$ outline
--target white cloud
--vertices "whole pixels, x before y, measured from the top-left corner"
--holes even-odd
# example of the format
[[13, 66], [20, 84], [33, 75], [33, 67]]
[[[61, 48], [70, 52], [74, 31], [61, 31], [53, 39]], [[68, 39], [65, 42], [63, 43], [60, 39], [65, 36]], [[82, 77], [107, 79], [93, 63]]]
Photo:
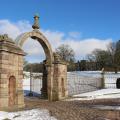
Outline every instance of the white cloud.
[[23, 48], [28, 54], [28, 55], [32, 55], [36, 56], [40, 54], [43, 54], [44, 53], [42, 48], [41, 50], [42, 47], [41, 44], [37, 41], [32, 39], [30, 39], [24, 43]]
[[76, 56], [76, 58], [80, 58], [79, 59], [86, 56], [86, 55], [90, 53], [95, 49], [97, 48], [100, 49], [106, 50], [106, 47], [109, 42], [113, 40], [111, 39], [102, 40], [94, 38], [90, 38], [90, 39], [79, 40], [78, 42], [78, 40], [76, 41], [72, 39], [70, 39], [72, 40], [68, 39], [64, 42], [69, 45], [74, 49]]
[[31, 26], [29, 22], [27, 21], [19, 21], [16, 23], [14, 23], [8, 20], [0, 20], [0, 34], [5, 34], [6, 33], [11, 37], [15, 39], [18, 35], [22, 33], [30, 30], [31, 28]]
[[76, 31], [72, 32], [74, 31], [68, 33], [68, 35], [72, 38], [76, 39], [81, 37], [81, 33]]
[[9, 21], [7, 20], [0, 20], [0, 32], [1, 34], [5, 34], [6, 33], [10, 35], [8, 36], [15, 38], [17, 34], [18, 35], [20, 32], [20, 31], [18, 27]]
[[56, 31], [45, 30], [41, 30], [42, 33], [46, 36], [50, 43], [53, 49], [53, 50], [60, 45], [65, 35], [64, 33]]
[[95, 38], [82, 39], [78, 38], [80, 39], [75, 39], [80, 35], [79, 31], [78, 34], [76, 31], [76, 38], [73, 38], [72, 36], [72, 39], [70, 34], [66, 37], [65, 38], [66, 34], [61, 32], [56, 32], [48, 30], [47, 31], [43, 31], [43, 33], [48, 39], [51, 44], [53, 49], [55, 50], [55, 47], [56, 49], [59, 45], [63, 44], [67, 44], [71, 46], [71, 48], [73, 48], [75, 52], [76, 56], [77, 59], [81, 59], [80, 58], [85, 56], [91, 52], [96, 48], [106, 50], [106, 47], [108, 43], [112, 41], [112, 39], [107, 39], [103, 40]]
[[[80, 32], [76, 32], [74, 31], [67, 34], [63, 33], [63, 32], [47, 30], [41, 30], [43, 34], [47, 37], [54, 51], [59, 45], [63, 44], [67, 44], [71, 46], [74, 50], [76, 55], [76, 58], [79, 59], [94, 50], [95, 48], [106, 49], [106, 45], [111, 41], [113, 40], [111, 39], [107, 39], [103, 40], [95, 38], [91, 38], [85, 39], [84, 40], [79, 37], [81, 37], [81, 33]], [[31, 31], [32, 29], [31, 25], [32, 26], [29, 22], [30, 21], [19, 21], [16, 23], [14, 23], [8, 20], [0, 20], [0, 34], [6, 34], [4, 33], [10, 34], [8, 35], [14, 39], [19, 35], [27, 31]], [[34, 57], [35, 58], [34, 61], [36, 61], [42, 58], [42, 59], [46, 58], [44, 57], [44, 53], [42, 47], [36, 42], [38, 41], [28, 40], [24, 45], [23, 47], [26, 53], [27, 51], [28, 55], [28, 59], [33, 60], [30, 58]]]

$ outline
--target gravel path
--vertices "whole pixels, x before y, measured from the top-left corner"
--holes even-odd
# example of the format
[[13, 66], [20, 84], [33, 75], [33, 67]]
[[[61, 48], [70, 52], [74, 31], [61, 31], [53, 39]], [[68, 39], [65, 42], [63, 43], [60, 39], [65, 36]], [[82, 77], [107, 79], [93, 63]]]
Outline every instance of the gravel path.
[[25, 98], [26, 109], [31, 109], [36, 108], [45, 109], [49, 110], [50, 114], [50, 116], [54, 116], [59, 120], [120, 120], [120, 111], [108, 110], [103, 110], [90, 107], [93, 105], [120, 105], [120, 99], [118, 99], [112, 100], [114, 99], [108, 100], [98, 100], [92, 101], [94, 100], [84, 101], [71, 101], [67, 100], [65, 101], [49, 102], [46, 100], [41, 100], [37, 98]]

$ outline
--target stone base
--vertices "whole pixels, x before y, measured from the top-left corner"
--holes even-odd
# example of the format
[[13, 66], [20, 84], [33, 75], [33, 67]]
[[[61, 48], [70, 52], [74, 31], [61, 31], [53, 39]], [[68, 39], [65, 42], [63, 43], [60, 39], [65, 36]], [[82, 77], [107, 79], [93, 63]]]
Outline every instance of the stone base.
[[0, 107], [0, 111], [13, 111], [24, 108], [25, 106], [25, 104], [18, 104], [20, 105], [15, 105], [11, 107], [10, 106], [8, 107]]

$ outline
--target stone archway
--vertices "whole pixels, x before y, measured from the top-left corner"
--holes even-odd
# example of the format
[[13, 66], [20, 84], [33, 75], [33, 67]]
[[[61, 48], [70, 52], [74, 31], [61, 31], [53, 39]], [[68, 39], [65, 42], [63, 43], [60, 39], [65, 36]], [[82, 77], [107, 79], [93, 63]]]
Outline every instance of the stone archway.
[[[57, 100], [63, 99], [63, 98], [67, 97], [68, 92], [67, 91], [67, 67], [66, 63], [61, 61], [59, 56], [55, 53], [53, 53], [51, 46], [49, 42], [46, 38], [39, 30], [39, 16], [35, 15], [34, 18], [34, 23], [32, 27], [33, 29], [33, 31], [24, 33], [17, 37], [16, 42], [16, 44], [20, 47], [22, 47], [25, 41], [29, 39], [27, 38], [33, 38], [31, 39], [36, 40], [40, 43], [44, 50], [46, 56], [45, 65], [46, 69], [45, 72], [47, 71], [47, 76], [47, 77], [44, 76], [43, 80], [45, 79], [44, 83], [43, 81], [42, 92], [44, 93], [46, 92], [48, 96], [48, 100], [52, 101]], [[46, 86], [47, 88], [47, 93], [46, 90]], [[61, 82], [62, 79], [62, 84]]]
[[[47, 83], [48, 81], [47, 85], [48, 99], [51, 100], [52, 100], [52, 91], [53, 75], [53, 67], [54, 57], [51, 46], [48, 41], [45, 37], [41, 32], [37, 30], [33, 30], [32, 32], [27, 32], [23, 34], [21, 34], [21, 35], [17, 37], [16, 42], [19, 47], [22, 47], [25, 41], [29, 39], [27, 38], [32, 38], [33, 40], [37, 40], [42, 46], [42, 47], [44, 50], [46, 57], [46, 65], [48, 73], [47, 76]], [[44, 89], [44, 86], [43, 87]]]
[[42, 46], [44, 50], [46, 57], [47, 62], [48, 64], [52, 64], [52, 63], [54, 60], [54, 58], [51, 46], [47, 39], [46, 38], [41, 32], [37, 30], [33, 30], [32, 32], [27, 32], [20, 35], [16, 38], [16, 42], [18, 46], [22, 47], [25, 41], [29, 38], [31, 38], [38, 41]]

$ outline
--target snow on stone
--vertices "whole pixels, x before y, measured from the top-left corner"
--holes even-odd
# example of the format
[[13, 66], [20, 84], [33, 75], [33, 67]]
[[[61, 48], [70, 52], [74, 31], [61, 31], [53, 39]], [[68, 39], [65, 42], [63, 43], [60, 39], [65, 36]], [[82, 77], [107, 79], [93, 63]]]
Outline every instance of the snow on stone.
[[44, 109], [34, 109], [30, 110], [16, 112], [8, 112], [0, 111], [0, 120], [8, 119], [13, 120], [57, 120], [55, 117], [51, 116], [50, 115], [48, 110]]

